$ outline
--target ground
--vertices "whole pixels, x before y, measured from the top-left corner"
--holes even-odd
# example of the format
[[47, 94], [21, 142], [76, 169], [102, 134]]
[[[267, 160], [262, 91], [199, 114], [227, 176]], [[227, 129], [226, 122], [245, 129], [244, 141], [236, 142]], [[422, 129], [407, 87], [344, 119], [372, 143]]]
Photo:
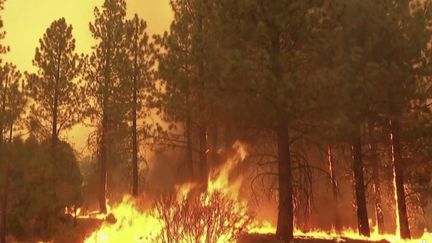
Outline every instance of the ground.
[[[277, 240], [274, 235], [266, 235], [252, 234], [248, 234], [250, 235], [245, 235], [240, 238], [242, 239], [239, 239], [238, 243], [281, 243], [283, 242]], [[334, 243], [337, 241], [331, 240], [327, 240], [307, 239], [297, 239], [293, 242], [296, 243]], [[366, 241], [344, 239], [344, 241], [342, 242], [349, 243], [370, 243], [370, 241], [366, 242]], [[385, 241], [382, 241], [378, 242], [375, 243], [391, 243], [386, 241]]]

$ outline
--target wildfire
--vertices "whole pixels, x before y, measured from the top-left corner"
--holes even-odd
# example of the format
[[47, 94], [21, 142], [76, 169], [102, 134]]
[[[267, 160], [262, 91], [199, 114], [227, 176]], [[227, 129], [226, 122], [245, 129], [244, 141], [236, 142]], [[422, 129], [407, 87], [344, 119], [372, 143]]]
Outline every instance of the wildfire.
[[[274, 234], [276, 230], [275, 226], [268, 221], [259, 221], [249, 216], [248, 202], [240, 197], [239, 192], [244, 178], [240, 175], [235, 179], [230, 178], [231, 172], [241, 164], [247, 155], [245, 146], [238, 142], [233, 146], [236, 153], [222, 166], [211, 171], [208, 178], [208, 189], [198, 197], [190, 199], [191, 192], [200, 186], [196, 183], [187, 183], [175, 187], [175, 194], [156, 202], [155, 208], [141, 210], [134, 198], [126, 195], [123, 202], [109, 210], [108, 214], [103, 216], [105, 220], [97, 231], [92, 233], [85, 241], [85, 243], [139, 242], [213, 242], [217, 243], [234, 242], [241, 233], [257, 234]], [[348, 239], [397, 242], [406, 243], [432, 242], [432, 234], [425, 233], [422, 238], [414, 240], [404, 241], [395, 235], [381, 235], [374, 229], [370, 238], [360, 236], [356, 230], [346, 229], [341, 232], [315, 230], [304, 232], [298, 230], [294, 231], [297, 238], [310, 239], [334, 240], [341, 243]]]

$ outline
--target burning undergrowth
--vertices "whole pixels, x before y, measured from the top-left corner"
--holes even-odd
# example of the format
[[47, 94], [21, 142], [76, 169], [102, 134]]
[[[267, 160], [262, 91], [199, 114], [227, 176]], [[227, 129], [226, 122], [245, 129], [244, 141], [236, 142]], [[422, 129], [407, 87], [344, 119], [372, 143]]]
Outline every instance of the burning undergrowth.
[[113, 208], [106, 217], [100, 229], [87, 238], [85, 242], [206, 242], [210, 243], [217, 242], [234, 242], [241, 234], [251, 230], [251, 225], [257, 225], [253, 220], [247, 202], [239, 197], [239, 193], [242, 182], [242, 177], [230, 178], [230, 173], [245, 159], [246, 153], [245, 147], [238, 142], [234, 146], [236, 152], [227, 162], [210, 172], [205, 191], [203, 185], [196, 183], [186, 183], [176, 186], [172, 192], [154, 199], [152, 207], [145, 207], [140, 201], [128, 196], [124, 198], [123, 202]]
[[[241, 193], [242, 185], [248, 182], [243, 174], [236, 175], [235, 171], [244, 164], [247, 153], [245, 146], [238, 142], [234, 146], [234, 153], [226, 162], [211, 170], [205, 183], [187, 182], [174, 186], [170, 192], [154, 197], [143, 194], [141, 197], [135, 198], [126, 195], [122, 202], [108, 210], [108, 214], [93, 216], [104, 220], [98, 229], [85, 239], [85, 243], [131, 242], [196, 243], [196, 242], [211, 243], [235, 242], [247, 235], [266, 235], [275, 240], [270, 242], [279, 242], [274, 239], [275, 227], [267, 218], [260, 217], [260, 212], [254, 212], [254, 207], [249, 204], [249, 200]], [[397, 235], [388, 235], [380, 234], [375, 228], [370, 237], [360, 236], [356, 230], [345, 228], [338, 231], [334, 230], [315, 230], [311, 228], [307, 230], [295, 230], [296, 238], [305, 240], [318, 239], [330, 242], [350, 242], [354, 240], [359, 242], [372, 241], [399, 242], [419, 242], [419, 240], [407, 241], [401, 241]], [[431, 240], [431, 236], [425, 234], [421, 239]]]

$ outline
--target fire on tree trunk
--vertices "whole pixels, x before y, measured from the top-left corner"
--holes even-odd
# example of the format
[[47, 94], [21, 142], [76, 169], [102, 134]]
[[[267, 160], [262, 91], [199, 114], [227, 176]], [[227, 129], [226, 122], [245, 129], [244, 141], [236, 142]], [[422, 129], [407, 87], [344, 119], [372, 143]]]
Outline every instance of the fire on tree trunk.
[[327, 152], [328, 158], [328, 162], [330, 174], [330, 176], [332, 188], [333, 197], [335, 202], [335, 212], [334, 225], [337, 232], [341, 232], [342, 228], [341, 223], [339, 212], [339, 206], [338, 187], [336, 177], [334, 162], [333, 150], [331, 145], [328, 145]]
[[370, 230], [368, 220], [367, 206], [366, 201], [364, 181], [363, 166], [361, 146], [361, 142], [360, 133], [356, 132], [356, 137], [353, 141], [352, 146], [353, 168], [354, 176], [354, 181], [356, 200], [357, 213], [358, 227], [359, 232], [361, 235], [369, 237], [370, 235]]
[[396, 213], [398, 222], [397, 223], [399, 231], [401, 238], [406, 239], [410, 239], [411, 237], [409, 227], [405, 196], [404, 185], [404, 181], [402, 163], [402, 159], [400, 141], [400, 125], [398, 119], [392, 119], [389, 121], [390, 129], [391, 148], [392, 156], [392, 163], [394, 175], [394, 179], [396, 202]]

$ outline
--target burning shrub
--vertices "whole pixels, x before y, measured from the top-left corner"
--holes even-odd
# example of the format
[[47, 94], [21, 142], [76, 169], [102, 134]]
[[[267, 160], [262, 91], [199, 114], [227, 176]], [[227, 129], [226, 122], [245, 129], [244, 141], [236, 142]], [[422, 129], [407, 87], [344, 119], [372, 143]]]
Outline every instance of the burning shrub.
[[161, 199], [157, 201], [156, 206], [157, 214], [164, 226], [161, 235], [160, 241], [169, 243], [172, 242], [204, 242], [208, 243], [219, 242], [234, 242], [242, 232], [246, 231], [246, 227], [253, 219], [248, 215], [246, 207], [217, 191], [212, 193], [205, 193], [200, 196], [187, 199], [178, 200], [176, 197], [170, 196]]

